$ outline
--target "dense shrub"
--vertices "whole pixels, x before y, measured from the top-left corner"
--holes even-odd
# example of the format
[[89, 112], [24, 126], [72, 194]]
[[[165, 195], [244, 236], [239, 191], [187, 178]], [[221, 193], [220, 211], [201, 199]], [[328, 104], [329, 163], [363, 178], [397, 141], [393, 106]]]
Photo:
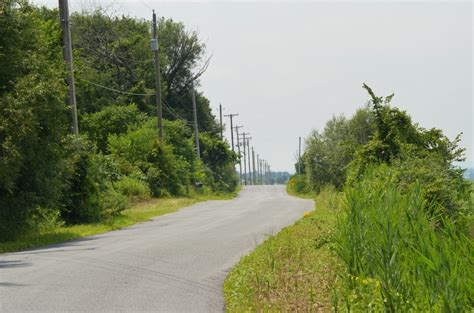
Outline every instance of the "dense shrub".
[[239, 180], [236, 172], [234, 166], [237, 156], [230, 150], [228, 145], [220, 139], [215, 137], [208, 133], [200, 133], [200, 139], [201, 155], [202, 161], [207, 168], [209, 168], [211, 176], [207, 181], [211, 184], [211, 188], [215, 191], [231, 191], [235, 190]]
[[346, 266], [347, 273], [343, 275], [345, 287], [343, 299], [344, 307], [351, 311], [386, 311], [390, 312], [427, 311], [464, 312], [472, 308], [474, 297], [472, 286], [473, 277], [474, 247], [472, 241], [448, 219], [440, 217], [444, 226], [442, 231], [433, 226], [440, 222], [426, 213], [433, 210], [432, 205], [424, 199], [422, 190], [419, 184], [411, 185], [402, 190], [398, 181], [396, 169], [383, 165], [373, 169], [369, 169], [362, 179], [348, 186], [345, 190], [347, 207], [346, 212], [339, 221], [337, 236], [337, 251]]
[[115, 216], [119, 215], [125, 209], [129, 208], [129, 199], [123, 194], [117, 191], [110, 186], [99, 193], [99, 197], [100, 219], [103, 220]]
[[114, 183], [114, 188], [120, 193], [127, 196], [132, 200], [145, 200], [150, 198], [151, 192], [149, 187], [145, 181], [126, 176], [120, 180]]
[[63, 77], [60, 45], [56, 45], [59, 34], [59, 25], [43, 19], [40, 13], [23, 1], [6, 0], [0, 4], [0, 240], [13, 238], [25, 231], [36, 228], [38, 220], [43, 216], [55, 216], [61, 189], [61, 139], [68, 131], [68, 111], [64, 101], [65, 89]]
[[172, 151], [172, 148], [164, 143], [159, 142], [157, 131], [154, 120], [150, 119], [149, 121], [138, 128], [121, 135], [111, 135], [109, 138], [109, 147], [112, 155], [120, 166], [123, 173], [127, 175], [139, 170], [145, 177], [153, 196], [174, 195], [182, 193], [185, 185], [183, 182], [187, 178], [178, 176], [178, 165], [180, 165]]
[[308, 183], [305, 175], [293, 175], [290, 179], [287, 184], [287, 188], [290, 193], [295, 194], [303, 194], [310, 193], [311, 189]]
[[304, 164], [303, 168], [309, 185], [312, 190], [318, 192], [326, 185], [331, 185], [341, 190], [346, 178], [346, 171], [348, 164], [352, 161], [355, 151], [368, 142], [374, 134], [374, 119], [373, 114], [368, 107], [356, 110], [358, 111], [348, 120], [342, 116], [334, 117], [327, 122], [323, 132], [313, 131], [310, 136], [306, 139], [306, 148], [303, 155]]
[[376, 97], [369, 87], [365, 86], [372, 98], [373, 109], [375, 118], [376, 130], [374, 137], [356, 151], [352, 160], [348, 167], [348, 183], [357, 182], [373, 164], [389, 164], [396, 170], [398, 182], [401, 187], [409, 188], [414, 184], [419, 183], [421, 187], [423, 196], [433, 207], [437, 208], [437, 212], [455, 219], [460, 213], [464, 214], [473, 209], [469, 193], [469, 185], [463, 177], [463, 171], [458, 167], [454, 166], [453, 162], [464, 161], [464, 149], [458, 147], [460, 139], [459, 135], [453, 142], [443, 134], [441, 130], [435, 128], [427, 130], [420, 127], [412, 122], [410, 116], [405, 112], [390, 106], [390, 101], [394, 95], [384, 98]]
[[99, 150], [104, 153], [108, 152], [108, 137], [112, 134], [121, 134], [126, 132], [131, 127], [135, 127], [146, 120], [146, 115], [140, 112], [134, 103], [126, 106], [112, 105], [106, 107], [100, 111], [95, 113], [87, 114], [82, 115], [81, 122], [82, 129], [87, 133], [89, 138], [96, 144]]
[[69, 136], [65, 146], [68, 157], [65, 161], [66, 167], [63, 188], [63, 195], [61, 201], [61, 216], [69, 224], [77, 223], [96, 222], [100, 220], [101, 216], [101, 210], [99, 202], [99, 188], [98, 184], [95, 180], [94, 174], [91, 169], [92, 157], [94, 153], [94, 146], [85, 137]]
[[[376, 96], [368, 86], [364, 85], [371, 97], [370, 108], [360, 111], [349, 122], [339, 117], [329, 121], [323, 133], [314, 132], [307, 140], [307, 147], [304, 154], [306, 181], [311, 190], [326, 192], [324, 186], [333, 185], [337, 188], [344, 187], [345, 203], [334, 201], [335, 207], [344, 207], [345, 211], [340, 216], [335, 238], [337, 243], [336, 251], [346, 267], [342, 274], [342, 289], [337, 291], [335, 300], [336, 310], [386, 312], [418, 312], [422, 311], [467, 312], [474, 306], [474, 291], [472, 287], [474, 262], [473, 242], [468, 236], [472, 233], [473, 199], [470, 193], [471, 186], [463, 177], [463, 170], [453, 164], [463, 160], [464, 149], [459, 148], [459, 136], [450, 141], [439, 129], [425, 129], [413, 123], [409, 114], [389, 105], [393, 95], [384, 98]], [[304, 190], [305, 184], [293, 177], [288, 188]]]
[[115, 170], [110, 171], [113, 166], [107, 159], [96, 153], [95, 149], [92, 143], [84, 137], [76, 136], [69, 136], [64, 146], [67, 156], [65, 163], [63, 190], [61, 201], [61, 215], [64, 221], [69, 224], [80, 223], [97, 222], [106, 217], [117, 214], [128, 206], [127, 198], [123, 195], [115, 191], [111, 183], [113, 179]]

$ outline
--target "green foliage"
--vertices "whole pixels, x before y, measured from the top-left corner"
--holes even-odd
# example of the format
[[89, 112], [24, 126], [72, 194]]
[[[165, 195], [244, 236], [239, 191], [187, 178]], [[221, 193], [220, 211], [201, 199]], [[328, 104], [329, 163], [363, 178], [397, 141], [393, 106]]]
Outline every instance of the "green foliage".
[[436, 229], [435, 225], [439, 222], [425, 213], [434, 210], [424, 198], [420, 185], [413, 185], [402, 191], [397, 180], [397, 171], [385, 165], [367, 171], [363, 179], [347, 187], [345, 191], [347, 205], [346, 212], [338, 222], [337, 251], [346, 266], [347, 273], [343, 275], [345, 287], [343, 301], [346, 308], [352, 311], [387, 311], [391, 312], [426, 311], [463, 312], [472, 308], [474, 296], [472, 288], [474, 258], [472, 241], [448, 219], [442, 218], [443, 230]]
[[100, 220], [101, 216], [101, 209], [99, 203], [99, 187], [94, 178], [94, 174], [91, 170], [92, 156], [94, 152], [93, 145], [83, 137], [69, 136], [65, 146], [68, 156], [66, 168], [64, 190], [61, 202], [62, 206], [61, 211], [62, 218], [69, 224], [91, 222], [96, 222]]
[[128, 175], [138, 171], [145, 177], [153, 196], [176, 195], [183, 193], [183, 188], [186, 184], [186, 177], [182, 177], [178, 176], [180, 163], [172, 152], [172, 147], [159, 141], [154, 119], [150, 119], [149, 121], [138, 128], [121, 135], [111, 135], [109, 138], [109, 147], [112, 155], [120, 165], [122, 172]]
[[140, 200], [146, 200], [150, 198], [151, 194], [150, 188], [144, 181], [134, 178], [126, 176], [120, 180], [114, 183], [114, 188], [121, 194], [125, 195], [131, 199], [135, 201]]
[[287, 188], [289, 193], [298, 195], [299, 194], [306, 194], [311, 192], [311, 188], [307, 182], [306, 177], [305, 175], [295, 175], [290, 178], [290, 179], [287, 184]]
[[111, 178], [108, 171], [111, 167], [109, 162], [103, 156], [96, 154], [93, 144], [84, 137], [74, 136], [69, 136], [65, 144], [65, 149], [67, 156], [64, 167], [65, 171], [64, 176], [63, 191], [61, 201], [61, 215], [64, 221], [69, 224], [97, 222], [104, 218], [117, 214], [128, 207], [127, 197], [117, 192], [112, 186], [110, 182]]
[[474, 291], [472, 287], [474, 262], [472, 235], [473, 200], [470, 191], [471, 186], [463, 177], [463, 170], [452, 164], [463, 160], [464, 150], [459, 147], [460, 136], [451, 141], [438, 129], [424, 129], [414, 123], [406, 112], [390, 106], [393, 95], [386, 97], [377, 97], [369, 87], [364, 85], [371, 97], [370, 107], [360, 110], [348, 121], [343, 118], [334, 118], [328, 122], [323, 133], [314, 132], [307, 140], [307, 147], [304, 155], [306, 181], [300, 181], [301, 177], [293, 177], [288, 186], [289, 192], [298, 193], [315, 190], [325, 194], [327, 186], [344, 187], [345, 203], [335, 199], [330, 206], [346, 208], [340, 217], [335, 235], [337, 240], [336, 250], [345, 267], [345, 271], [341, 274], [342, 285], [338, 290], [334, 299], [335, 310], [359, 311], [414, 312], [423, 311], [464, 312], [473, 307]]
[[114, 134], [121, 134], [126, 132], [131, 127], [137, 127], [137, 125], [143, 123], [146, 119], [146, 115], [140, 112], [134, 104], [131, 104], [127, 106], [118, 106], [114, 105], [108, 106], [96, 113], [82, 115], [81, 124], [82, 130], [86, 132], [91, 140], [95, 142], [99, 150], [104, 153], [108, 152], [107, 148], [109, 135]]
[[441, 130], [435, 128], [426, 130], [411, 122], [409, 115], [405, 112], [390, 106], [392, 95], [383, 99], [375, 96], [373, 92], [368, 86], [364, 85], [371, 95], [375, 119], [376, 131], [374, 137], [354, 153], [354, 157], [349, 166], [348, 183], [357, 182], [364, 174], [366, 170], [374, 164], [384, 163], [393, 165], [398, 171], [398, 182], [403, 187], [409, 187], [416, 183], [420, 184], [424, 198], [437, 208], [437, 212], [454, 218], [461, 214], [472, 213], [472, 205], [469, 194], [469, 186], [463, 177], [463, 171], [459, 168], [454, 166], [453, 162], [463, 160], [464, 149], [458, 147], [460, 136], [452, 141], [444, 135]]
[[41, 215], [55, 215], [55, 207], [59, 198], [61, 187], [60, 183], [61, 137], [68, 131], [68, 114], [64, 101], [65, 88], [62, 78], [60, 55], [60, 47], [50, 44], [58, 39], [58, 27], [42, 19], [40, 14], [23, 1], [7, 1], [0, 4], [0, 165], [0, 240], [14, 237], [26, 229], [37, 226], [35, 222]]
[[234, 190], [238, 183], [238, 177], [234, 167], [237, 158], [236, 154], [231, 151], [228, 145], [219, 138], [211, 135], [210, 133], [200, 133], [200, 143], [202, 160], [205, 165], [210, 171], [210, 175], [208, 175], [210, 185], [214, 191], [224, 191], [228, 192]]
[[331, 185], [341, 189], [345, 181], [346, 175], [346, 169], [348, 165], [352, 160], [355, 151], [362, 145], [368, 142], [373, 135], [373, 117], [371, 111], [367, 108], [358, 110], [354, 116], [348, 120], [342, 116], [333, 118], [327, 122], [323, 133], [313, 131], [306, 141], [306, 149], [303, 156], [305, 163], [304, 170], [307, 176], [308, 182], [312, 189], [317, 192], [326, 185]]
[[[96, 86], [92, 83], [134, 94], [153, 94], [155, 87], [154, 71], [150, 71], [153, 55], [149, 47], [149, 23], [129, 16], [117, 16], [109, 15], [106, 9], [99, 8], [91, 12], [74, 13], [71, 17], [73, 41], [78, 72], [77, 91], [77, 100], [82, 112], [96, 112], [113, 103], [135, 103], [140, 111], [153, 115], [156, 114], [154, 97], [129, 94], [118, 94]], [[191, 100], [190, 90], [192, 83], [198, 85], [197, 79], [206, 71], [208, 62], [205, 58], [205, 45], [199, 38], [197, 32], [188, 30], [183, 24], [169, 19], [158, 19], [158, 38], [160, 38], [160, 65], [162, 77], [162, 92], [166, 105], [163, 113], [164, 119], [176, 120], [178, 116], [166, 107], [172, 107], [174, 112], [190, 122], [193, 118], [190, 104]], [[201, 129], [217, 134], [218, 128], [208, 100], [199, 92], [196, 96], [197, 111]]]
[[[235, 191], [236, 182], [233, 166], [234, 159], [225, 144], [221, 147], [209, 145], [207, 156], [211, 163], [218, 159], [217, 166], [202, 163], [196, 159], [191, 128], [182, 119], [193, 120], [190, 105], [190, 85], [199, 85], [198, 78], [206, 70], [205, 47], [195, 32], [188, 31], [183, 24], [163, 19], [159, 21], [160, 57], [163, 79], [162, 89], [165, 106], [164, 117], [175, 121], [165, 121], [165, 142], [158, 142], [154, 96], [154, 72], [149, 70], [152, 53], [149, 48], [149, 26], [147, 22], [126, 16], [109, 16], [101, 10], [88, 13], [74, 13], [71, 18], [75, 65], [76, 91], [81, 132], [86, 136], [68, 136], [70, 129], [70, 113], [65, 101], [67, 90], [57, 10], [33, 7], [25, 0], [8, 0], [0, 2], [0, 241], [9, 240], [27, 234], [35, 234], [55, 225], [100, 222], [120, 214], [130, 202], [145, 199], [151, 196], [190, 194], [196, 181], [208, 182], [206, 190]], [[197, 103], [200, 128], [208, 132], [208, 142], [216, 141], [218, 128], [207, 99], [198, 92]]]

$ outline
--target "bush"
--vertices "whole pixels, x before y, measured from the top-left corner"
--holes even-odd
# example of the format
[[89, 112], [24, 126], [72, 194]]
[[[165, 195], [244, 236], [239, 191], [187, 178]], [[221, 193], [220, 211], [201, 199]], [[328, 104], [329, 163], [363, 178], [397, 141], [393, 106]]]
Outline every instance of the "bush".
[[289, 193], [294, 194], [304, 194], [309, 193], [311, 192], [311, 188], [307, 182], [306, 175], [293, 175], [290, 179], [287, 184], [287, 189]]
[[345, 286], [344, 305], [351, 311], [387, 311], [391, 312], [428, 311], [465, 312], [472, 308], [474, 296], [471, 283], [474, 279], [472, 269], [474, 258], [472, 241], [459, 231], [449, 219], [442, 219], [444, 227], [441, 232], [434, 225], [438, 222], [425, 213], [432, 210], [429, 203], [423, 199], [423, 194], [419, 185], [413, 185], [402, 191], [396, 178], [397, 172], [385, 165], [367, 171], [362, 180], [346, 187], [345, 192], [347, 205], [345, 215], [339, 220], [336, 251], [346, 266], [347, 272], [343, 275]]
[[101, 217], [101, 207], [99, 201], [99, 186], [100, 182], [95, 181], [99, 178], [91, 169], [93, 160], [92, 156], [95, 152], [92, 143], [83, 136], [76, 136], [70, 135], [65, 143], [65, 149], [67, 156], [65, 160], [65, 169], [63, 186], [63, 194], [61, 200], [61, 216], [64, 221], [69, 224], [93, 222], [99, 221]]
[[323, 133], [320, 133], [314, 130], [306, 140], [306, 148], [302, 158], [305, 161], [304, 170], [307, 176], [308, 183], [313, 191], [319, 192], [324, 186], [329, 185], [335, 186], [339, 190], [341, 190], [346, 179], [346, 169], [348, 165], [352, 160], [354, 156], [354, 152], [369, 141], [373, 137], [375, 130], [373, 113], [369, 107], [359, 109], [350, 119], [346, 119], [344, 116], [334, 117], [326, 123]]
[[99, 196], [100, 218], [102, 219], [106, 219], [110, 217], [119, 215], [125, 209], [129, 208], [129, 202], [127, 196], [124, 195], [116, 191], [112, 188], [108, 188], [101, 192]]
[[115, 190], [121, 194], [125, 195], [130, 199], [135, 201], [138, 200], [145, 200], [150, 198], [151, 192], [149, 186], [144, 182], [140, 180], [131, 177], [125, 176], [120, 180], [114, 183]]
[[138, 171], [145, 177], [153, 196], [176, 195], [183, 193], [188, 178], [180, 176], [181, 168], [186, 166], [182, 160], [176, 157], [173, 153], [171, 147], [159, 141], [154, 119], [150, 119], [147, 123], [136, 129], [121, 135], [113, 135], [109, 137], [109, 147], [113, 157], [119, 163], [123, 173], [127, 175], [132, 173]]
[[229, 147], [225, 142], [209, 133], [201, 133], [200, 138], [201, 156], [203, 164], [209, 169], [212, 176], [213, 177], [207, 180], [211, 183], [211, 187], [213, 191], [218, 191], [227, 192], [234, 191], [238, 184], [239, 179], [235, 170], [235, 163], [237, 159], [237, 155], [229, 149]]
[[68, 121], [69, 115], [63, 96], [66, 92], [62, 74], [63, 63], [61, 57], [61, 49], [57, 42], [59, 34], [58, 23], [52, 24], [42, 19], [41, 15], [25, 1], [7, 0], [0, 3], [0, 194], [0, 241], [12, 239], [25, 232], [36, 230], [35, 222], [47, 211], [47, 216], [54, 216], [57, 212], [57, 208], [60, 191], [61, 138], [68, 132]]
[[146, 115], [140, 112], [134, 103], [126, 106], [113, 105], [105, 107], [101, 111], [94, 113], [82, 115], [81, 125], [83, 130], [87, 133], [90, 139], [95, 142], [99, 150], [104, 153], [108, 152], [108, 137], [112, 134], [119, 134], [126, 133], [130, 127], [134, 127], [146, 121]]
[[68, 153], [65, 163], [65, 169], [63, 185], [64, 187], [61, 202], [61, 217], [66, 223], [71, 224], [97, 222], [112, 215], [115, 215], [129, 206], [127, 197], [115, 191], [111, 183], [114, 180], [118, 177], [116, 165], [108, 158], [96, 153], [94, 146], [85, 136], [69, 136], [68, 140], [65, 144], [65, 149]]

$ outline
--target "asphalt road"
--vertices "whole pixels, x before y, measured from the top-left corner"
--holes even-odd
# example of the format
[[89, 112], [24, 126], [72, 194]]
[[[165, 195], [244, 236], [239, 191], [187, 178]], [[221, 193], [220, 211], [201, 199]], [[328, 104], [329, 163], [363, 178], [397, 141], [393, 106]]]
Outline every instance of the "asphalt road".
[[283, 227], [290, 224], [312, 208], [312, 201], [295, 198], [287, 195], [283, 186], [255, 186], [244, 188], [236, 199], [232, 200], [203, 202], [162, 217], [124, 229], [69, 242], [27, 251], [0, 255], [0, 312], [144, 312], [222, 312], [224, 308], [222, 286], [229, 269], [270, 234], [275, 234]]

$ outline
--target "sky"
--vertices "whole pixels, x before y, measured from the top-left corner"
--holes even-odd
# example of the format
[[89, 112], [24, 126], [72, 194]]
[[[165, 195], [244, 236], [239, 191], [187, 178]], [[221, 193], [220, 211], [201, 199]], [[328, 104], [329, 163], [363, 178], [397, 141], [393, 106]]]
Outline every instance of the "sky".
[[[424, 128], [439, 127], [451, 139], [462, 132], [462, 146], [467, 149], [467, 160], [462, 166], [474, 167], [474, 129], [472, 61], [473, 43], [473, 3], [388, 1], [304, 2], [182, 2], [144, 0], [110, 1], [70, 0], [71, 10], [78, 10], [99, 4], [106, 6], [111, 4], [118, 13], [151, 20], [151, 8], [160, 16], [183, 22], [189, 29], [197, 31], [201, 39], [206, 43], [208, 56], [212, 56], [211, 64], [201, 80], [200, 90], [210, 101], [215, 114], [220, 102], [224, 108], [224, 114], [238, 113], [234, 124], [243, 125], [246, 132], [250, 132], [255, 151], [272, 166], [272, 170], [293, 172], [298, 148], [298, 136], [306, 138], [313, 129], [322, 130], [327, 120], [333, 116], [343, 114], [348, 118], [369, 99], [362, 86], [365, 81], [379, 96], [395, 93], [392, 104], [406, 111]], [[57, 0], [35, 0], [34, 3], [57, 7]], [[226, 136], [230, 139], [230, 130], [227, 126]]]

